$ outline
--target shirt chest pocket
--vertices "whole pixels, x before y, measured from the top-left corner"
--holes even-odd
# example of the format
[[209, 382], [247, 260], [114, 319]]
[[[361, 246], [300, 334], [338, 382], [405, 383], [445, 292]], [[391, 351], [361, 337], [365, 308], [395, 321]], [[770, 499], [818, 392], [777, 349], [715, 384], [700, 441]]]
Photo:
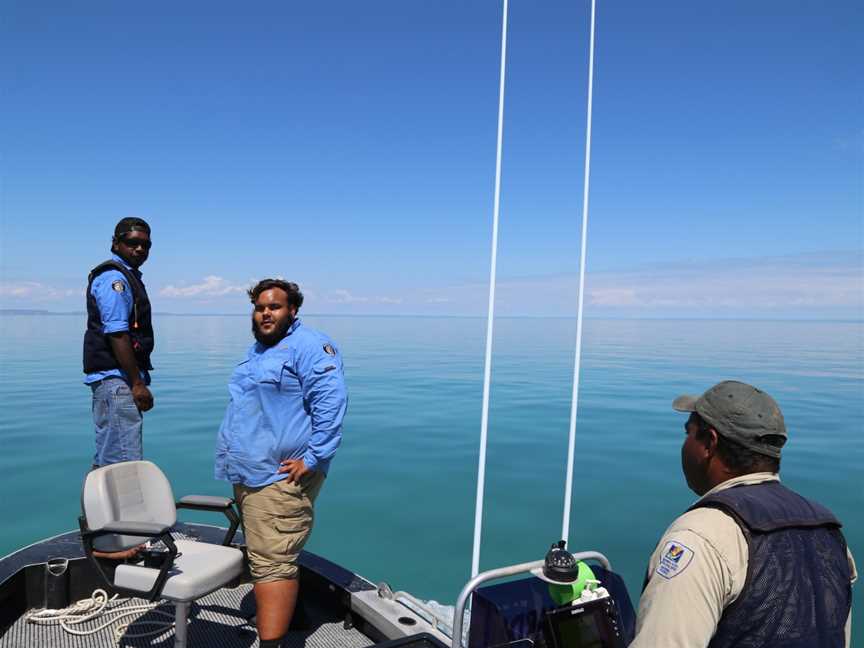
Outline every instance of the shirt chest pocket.
[[286, 363], [278, 361], [268, 361], [262, 363], [259, 368], [257, 379], [258, 384], [262, 390], [272, 390], [287, 394], [300, 393], [301, 389], [300, 383], [296, 375]]

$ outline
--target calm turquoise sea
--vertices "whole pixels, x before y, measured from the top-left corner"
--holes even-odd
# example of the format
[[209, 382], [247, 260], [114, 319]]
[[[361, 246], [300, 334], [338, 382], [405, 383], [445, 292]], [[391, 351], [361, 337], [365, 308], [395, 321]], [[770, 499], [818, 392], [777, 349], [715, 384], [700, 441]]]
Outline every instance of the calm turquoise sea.
[[[627, 580], [634, 600], [638, 597], [645, 562], [666, 525], [693, 501], [680, 472], [683, 415], [671, 411], [671, 400], [680, 393], [700, 392], [721, 379], [735, 378], [761, 386], [780, 402], [792, 437], [783, 456], [783, 481], [829, 506], [844, 521], [847, 539], [864, 567], [864, 330], [861, 323], [749, 321], [588, 320], [585, 325], [571, 547], [603, 551]], [[343, 441], [318, 505], [318, 520], [309, 548], [375, 581], [381, 580], [425, 598], [452, 602], [469, 576], [481, 403], [485, 322], [483, 318], [308, 317], [306, 323], [329, 333], [343, 349], [351, 397]], [[0, 556], [43, 537], [76, 528], [80, 484], [93, 456], [89, 390], [81, 383], [80, 358], [84, 316], [27, 316], [0, 316], [0, 512], [3, 522]], [[496, 321], [482, 569], [541, 558], [560, 534], [575, 330], [575, 320], [519, 318]], [[184, 494], [229, 494], [229, 487], [212, 479], [213, 441], [227, 401], [226, 379], [251, 340], [246, 316], [158, 316], [154, 380], [155, 409], [145, 417], [145, 455], [164, 469], [178, 497]], [[864, 581], [856, 589], [855, 636], [864, 641]]]

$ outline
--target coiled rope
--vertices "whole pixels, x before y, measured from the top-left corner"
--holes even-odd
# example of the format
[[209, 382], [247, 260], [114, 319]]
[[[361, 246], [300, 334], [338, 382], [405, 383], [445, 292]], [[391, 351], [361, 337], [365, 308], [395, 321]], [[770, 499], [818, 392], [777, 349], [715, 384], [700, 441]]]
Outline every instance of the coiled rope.
[[[42, 625], [60, 625], [67, 633], [78, 636], [88, 636], [93, 635], [131, 616], [140, 616], [142, 612], [151, 612], [171, 620], [133, 620], [114, 626], [113, 631], [115, 641], [119, 642], [122, 637], [134, 638], [161, 634], [174, 626], [174, 614], [156, 609], [160, 603], [129, 604], [133, 599], [119, 599], [117, 594], [109, 598], [107, 592], [102, 589], [95, 589], [90, 598], [83, 599], [63, 609], [49, 609], [35, 610], [25, 614], [25, 622]], [[104, 616], [105, 620], [95, 628], [78, 629], [77, 627]], [[137, 626], [157, 626], [153, 631], [130, 633], [128, 629]]]

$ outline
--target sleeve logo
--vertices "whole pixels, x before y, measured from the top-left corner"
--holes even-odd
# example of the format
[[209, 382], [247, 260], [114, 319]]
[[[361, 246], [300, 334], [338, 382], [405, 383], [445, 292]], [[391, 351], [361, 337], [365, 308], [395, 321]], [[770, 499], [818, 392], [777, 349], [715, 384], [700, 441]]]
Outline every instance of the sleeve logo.
[[112, 287], [114, 291], [119, 292], [124, 292], [125, 290], [125, 286], [124, 282], [120, 280], [117, 280], [112, 283]]
[[694, 552], [688, 547], [676, 541], [668, 541], [661, 554], [660, 560], [655, 571], [659, 575], [667, 579], [671, 579], [683, 572], [687, 568], [694, 558]]
[[335, 356], [336, 352], [333, 346], [328, 343], [323, 345], [323, 349], [325, 353], [331, 356]]

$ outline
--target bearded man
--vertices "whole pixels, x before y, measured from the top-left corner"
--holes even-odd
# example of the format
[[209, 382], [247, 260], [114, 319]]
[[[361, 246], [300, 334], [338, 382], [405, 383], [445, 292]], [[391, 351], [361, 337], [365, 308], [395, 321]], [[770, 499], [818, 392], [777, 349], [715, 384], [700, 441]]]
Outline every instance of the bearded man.
[[264, 279], [247, 292], [254, 307], [252, 315], [252, 331], [256, 341], [233, 373], [229, 383], [230, 401], [217, 437], [215, 478], [231, 482], [241, 513], [257, 607], [256, 621], [261, 648], [279, 648], [293, 616], [299, 589], [297, 559], [313, 527], [314, 504], [341, 439], [341, 428], [347, 405], [342, 358], [334, 342], [323, 334], [303, 325], [297, 315], [304, 298], [296, 284], [276, 279]]

